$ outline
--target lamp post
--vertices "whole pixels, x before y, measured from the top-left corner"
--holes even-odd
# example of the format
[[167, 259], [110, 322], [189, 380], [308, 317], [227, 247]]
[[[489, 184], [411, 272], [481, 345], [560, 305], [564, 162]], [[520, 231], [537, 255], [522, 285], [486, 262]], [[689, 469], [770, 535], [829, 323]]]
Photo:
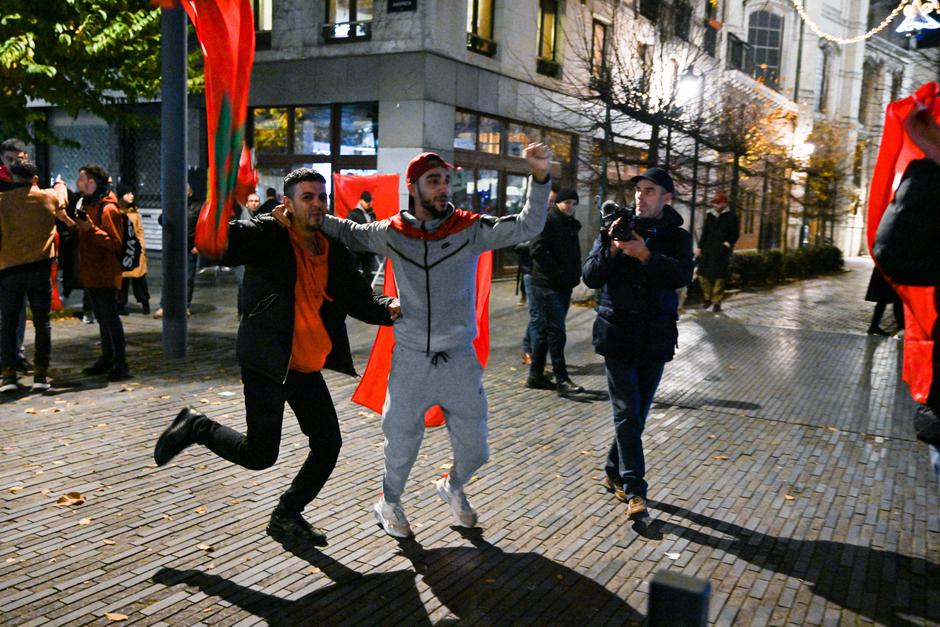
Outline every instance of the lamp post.
[[704, 102], [704, 76], [696, 73], [691, 65], [684, 73], [680, 81], [678, 95], [681, 102], [689, 103], [693, 99], [697, 100], [697, 107], [693, 137], [694, 141], [691, 198], [690, 205], [690, 232], [694, 246], [696, 237], [695, 232], [695, 217], [697, 205], [697, 185], [701, 128]]

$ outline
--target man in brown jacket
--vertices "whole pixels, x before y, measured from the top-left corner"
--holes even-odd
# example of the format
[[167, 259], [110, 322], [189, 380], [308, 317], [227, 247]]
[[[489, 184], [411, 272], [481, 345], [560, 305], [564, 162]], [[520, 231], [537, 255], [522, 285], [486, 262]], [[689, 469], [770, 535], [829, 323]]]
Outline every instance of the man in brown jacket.
[[43, 392], [50, 387], [47, 377], [51, 350], [51, 329], [49, 319], [51, 307], [51, 265], [55, 255], [55, 221], [57, 217], [68, 225], [72, 222], [65, 211], [65, 185], [58, 181], [53, 190], [41, 190], [38, 186], [38, 170], [34, 164], [21, 160], [10, 165], [11, 185], [9, 190], [0, 194], [0, 366], [2, 370], [0, 392], [13, 393], [19, 391], [15, 367], [17, 347], [16, 335], [19, 312], [25, 296], [31, 308], [35, 332], [35, 365], [32, 392]]
[[130, 377], [126, 359], [125, 335], [118, 311], [118, 295], [122, 281], [122, 268], [118, 257], [122, 247], [122, 229], [123, 221], [116, 197], [109, 187], [109, 174], [100, 165], [90, 164], [80, 168], [77, 184], [78, 190], [82, 196], [80, 208], [76, 210], [75, 230], [77, 235], [79, 256], [78, 269], [79, 280], [83, 288], [88, 291], [99, 327], [102, 353], [92, 366], [84, 369], [83, 373], [90, 375], [106, 374], [110, 381], [119, 381]]

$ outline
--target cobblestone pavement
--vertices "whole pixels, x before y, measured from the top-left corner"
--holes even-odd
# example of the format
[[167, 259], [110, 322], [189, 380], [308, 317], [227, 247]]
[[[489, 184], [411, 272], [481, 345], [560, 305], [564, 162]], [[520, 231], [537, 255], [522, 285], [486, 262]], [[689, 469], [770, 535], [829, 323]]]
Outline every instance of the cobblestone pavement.
[[[342, 423], [344, 446], [335, 473], [306, 516], [330, 535], [323, 549], [282, 547], [263, 532], [271, 509], [304, 457], [305, 439], [288, 416], [278, 465], [266, 471], [248, 472], [194, 446], [164, 469], [152, 464], [153, 440], [183, 404], [192, 404], [221, 422], [243, 429], [243, 406], [234, 352], [235, 317], [232, 278], [200, 277], [190, 328], [192, 349], [185, 363], [162, 358], [159, 321], [134, 313], [125, 318], [134, 380], [119, 385], [81, 379], [79, 370], [94, 359], [97, 329], [70, 318], [53, 324], [55, 393], [6, 399], [0, 407], [0, 622], [7, 625], [104, 624], [121, 617], [139, 625], [252, 624], [630, 624], [643, 619], [650, 575], [664, 568], [711, 580], [710, 620], [719, 625], [846, 624], [940, 624], [940, 529], [937, 482], [930, 476], [925, 448], [913, 438], [907, 389], [899, 380], [900, 341], [864, 335], [872, 305], [862, 301], [871, 263], [851, 259], [846, 273], [731, 297], [721, 315], [690, 308], [680, 322], [680, 353], [668, 366], [645, 435], [653, 522], [645, 529], [630, 527], [623, 506], [601, 488], [602, 463], [612, 432], [602, 367], [590, 347], [591, 309], [573, 308], [569, 318], [569, 355], [574, 379], [592, 391], [571, 400], [522, 388], [519, 341], [526, 318], [508, 283], [495, 284], [492, 307], [493, 351], [485, 379], [490, 401], [491, 460], [467, 489], [482, 518], [480, 531], [457, 530], [431, 484], [450, 460], [445, 430], [428, 431], [404, 501], [417, 537], [401, 543], [381, 533], [369, 510], [379, 493], [382, 459], [379, 417], [349, 402], [356, 380], [331, 373], [327, 377]], [[349, 325], [357, 363], [363, 365], [374, 330], [355, 322]], [[73, 491], [84, 495], [84, 505], [56, 506], [57, 498]]]

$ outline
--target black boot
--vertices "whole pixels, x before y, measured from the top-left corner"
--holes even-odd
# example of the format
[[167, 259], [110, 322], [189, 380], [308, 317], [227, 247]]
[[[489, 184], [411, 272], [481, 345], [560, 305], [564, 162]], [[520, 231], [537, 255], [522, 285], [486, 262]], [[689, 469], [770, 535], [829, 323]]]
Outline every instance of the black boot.
[[205, 417], [191, 408], [187, 407], [180, 411], [174, 420], [164, 431], [158, 439], [154, 451], [154, 459], [158, 466], [165, 465], [186, 448], [195, 443], [194, 422], [199, 418]]
[[113, 365], [112, 360], [101, 357], [89, 367], [82, 370], [83, 374], [90, 375], [98, 375], [107, 374], [112, 369]]
[[125, 380], [132, 377], [126, 362], [116, 362], [107, 374], [107, 379], [113, 382]]

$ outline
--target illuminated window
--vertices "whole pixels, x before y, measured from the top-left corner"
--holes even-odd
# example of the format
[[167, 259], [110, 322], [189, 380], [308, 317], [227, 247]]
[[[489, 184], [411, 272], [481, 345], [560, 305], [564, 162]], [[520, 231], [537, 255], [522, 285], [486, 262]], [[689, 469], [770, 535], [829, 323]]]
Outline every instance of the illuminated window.
[[467, 48], [473, 51], [490, 56], [496, 55], [496, 44], [494, 40], [494, 0], [468, 0], [467, 13]]
[[557, 0], [540, 0], [539, 31], [539, 58], [550, 61], [556, 61], [556, 47], [558, 16], [558, 5]]
[[607, 34], [608, 26], [602, 22], [596, 20], [593, 22], [592, 37], [592, 46], [591, 69], [592, 76], [596, 79], [601, 79], [606, 80], [607, 68]]
[[783, 17], [770, 12], [761, 10], [750, 14], [748, 25], [748, 40], [753, 56], [753, 65], [752, 76], [759, 81], [776, 90], [779, 86], [781, 51], [783, 32]]
[[371, 38], [371, 24], [373, 17], [373, 0], [327, 0], [327, 16], [323, 31], [325, 40], [329, 42], [344, 40], [366, 40]]

